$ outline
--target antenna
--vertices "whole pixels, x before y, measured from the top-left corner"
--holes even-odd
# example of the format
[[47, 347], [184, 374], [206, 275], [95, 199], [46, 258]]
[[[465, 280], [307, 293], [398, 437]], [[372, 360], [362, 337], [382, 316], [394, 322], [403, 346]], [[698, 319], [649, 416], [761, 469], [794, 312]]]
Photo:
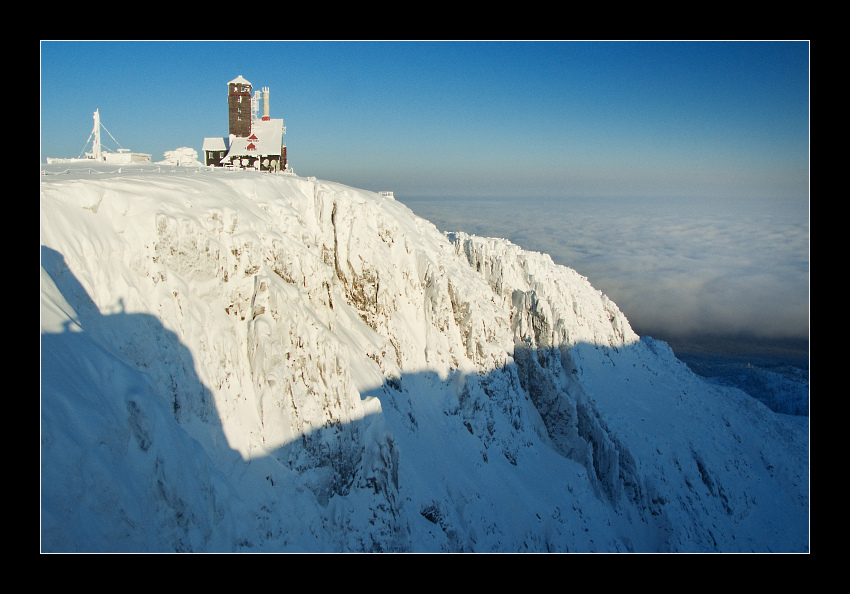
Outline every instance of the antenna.
[[99, 111], [97, 108], [94, 114], [94, 126], [93, 133], [94, 137], [93, 154], [95, 159], [99, 162], [101, 159], [101, 144], [100, 127], [101, 127], [99, 115]]
[[[86, 146], [88, 145], [88, 141], [94, 137], [92, 152], [89, 153], [94, 160], [101, 161], [103, 152], [101, 140], [101, 135], [100, 131], [101, 126], [118, 146], [122, 151], [123, 149], [120, 144], [100, 122], [99, 110], [96, 110], [93, 117], [94, 121], [94, 126], [89, 138], [86, 142]], [[85, 152], [85, 146], [82, 151]]]

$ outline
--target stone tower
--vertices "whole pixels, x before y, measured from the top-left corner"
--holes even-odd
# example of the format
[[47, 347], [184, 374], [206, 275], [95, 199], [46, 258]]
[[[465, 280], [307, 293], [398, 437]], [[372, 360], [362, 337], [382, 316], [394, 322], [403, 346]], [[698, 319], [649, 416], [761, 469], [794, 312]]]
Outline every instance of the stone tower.
[[251, 102], [252, 94], [252, 85], [240, 75], [236, 78], [228, 83], [228, 103], [229, 125], [229, 133], [238, 137], [248, 137], [251, 133], [251, 124], [252, 106]]

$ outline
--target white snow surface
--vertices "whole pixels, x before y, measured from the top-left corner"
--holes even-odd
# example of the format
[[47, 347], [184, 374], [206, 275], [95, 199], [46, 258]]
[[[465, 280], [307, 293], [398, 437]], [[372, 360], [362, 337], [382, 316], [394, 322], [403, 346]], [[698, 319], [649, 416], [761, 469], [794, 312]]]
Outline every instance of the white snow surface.
[[327, 181], [255, 172], [159, 167], [65, 171], [47, 166], [41, 180], [41, 544], [43, 552], [806, 552], [809, 548], [808, 417], [777, 414], [739, 390], [705, 382], [679, 361], [665, 343], [636, 335], [618, 307], [575, 271], [503, 240], [442, 233], [393, 198]]

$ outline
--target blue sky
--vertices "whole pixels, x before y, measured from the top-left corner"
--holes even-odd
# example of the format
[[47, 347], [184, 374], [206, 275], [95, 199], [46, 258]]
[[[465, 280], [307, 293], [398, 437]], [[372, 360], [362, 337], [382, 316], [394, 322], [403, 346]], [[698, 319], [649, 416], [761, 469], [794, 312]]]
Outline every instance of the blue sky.
[[809, 174], [809, 42], [347, 42], [153, 41], [121, 42], [41, 41], [41, 156], [77, 157], [91, 132], [92, 114], [98, 108], [106, 128], [125, 148], [150, 153], [159, 161], [165, 151], [188, 145], [200, 152], [203, 137], [227, 134], [226, 83], [241, 74], [257, 88], [270, 87], [271, 116], [284, 119], [289, 156], [296, 173], [374, 190], [393, 189], [397, 195], [424, 196], [595, 197], [774, 198], [808, 201]]

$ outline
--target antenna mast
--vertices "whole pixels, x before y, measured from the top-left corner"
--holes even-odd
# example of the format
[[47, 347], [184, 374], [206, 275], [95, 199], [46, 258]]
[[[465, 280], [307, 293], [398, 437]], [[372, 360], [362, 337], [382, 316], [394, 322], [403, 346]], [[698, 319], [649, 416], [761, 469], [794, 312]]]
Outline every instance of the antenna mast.
[[94, 134], [93, 152], [94, 158], [99, 162], [101, 159], [101, 148], [100, 125], [99, 110], [94, 111], [94, 123], [93, 136]]

